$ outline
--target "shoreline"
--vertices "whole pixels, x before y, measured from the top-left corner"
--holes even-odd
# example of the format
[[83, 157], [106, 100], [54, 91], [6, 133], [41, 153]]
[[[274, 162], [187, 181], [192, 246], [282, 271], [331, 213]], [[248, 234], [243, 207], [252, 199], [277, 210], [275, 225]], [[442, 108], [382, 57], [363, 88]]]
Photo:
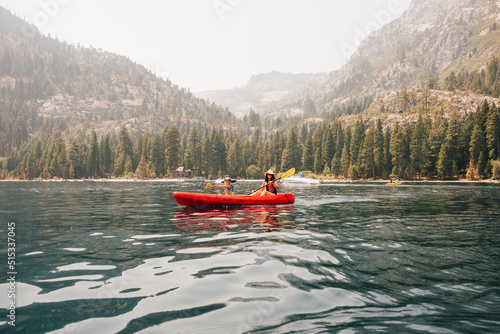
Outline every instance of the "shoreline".
[[[213, 183], [217, 180], [202, 180], [202, 181], [187, 179], [168, 179], [162, 178], [164, 179], [56, 179], [58, 180], [44, 179], [25, 180], [17, 179], [8, 179], [0, 180], [0, 182], [89, 182], [87, 183], [98, 182], [106, 183], [109, 182], [124, 182], [169, 183]], [[500, 182], [499, 180], [490, 179], [480, 180], [475, 180], [459, 179], [457, 180], [399, 180], [397, 181], [393, 180], [393, 183], [400, 182], [403, 184], [420, 183], [492, 183], [496, 184]], [[387, 184], [391, 181], [382, 179], [378, 180], [362, 180], [340, 179], [319, 179], [320, 183], [328, 184], [335, 183], [382, 183]], [[237, 182], [260, 182], [263, 180], [255, 179], [238, 179]]]

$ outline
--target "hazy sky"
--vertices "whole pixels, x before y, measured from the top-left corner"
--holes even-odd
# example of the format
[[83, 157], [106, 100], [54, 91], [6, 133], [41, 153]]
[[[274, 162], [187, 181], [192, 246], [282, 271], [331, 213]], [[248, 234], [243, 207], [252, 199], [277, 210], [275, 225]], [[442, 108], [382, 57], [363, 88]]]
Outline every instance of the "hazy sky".
[[37, 26], [42, 33], [52, 35], [71, 43], [94, 47], [124, 55], [141, 64], [163, 77], [182, 87], [188, 87], [193, 92], [204, 90], [239, 87], [245, 85], [252, 74], [278, 71], [295, 73], [326, 72], [339, 68], [369, 32], [398, 17], [408, 8], [412, 0], [175, 0], [0, 0], [0, 4]]

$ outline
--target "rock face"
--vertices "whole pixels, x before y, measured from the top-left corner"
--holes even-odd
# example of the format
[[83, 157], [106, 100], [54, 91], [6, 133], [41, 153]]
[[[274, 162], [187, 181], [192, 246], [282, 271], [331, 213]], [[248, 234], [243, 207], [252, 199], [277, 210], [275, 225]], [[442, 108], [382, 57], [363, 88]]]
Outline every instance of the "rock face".
[[468, 70], [481, 68], [496, 53], [500, 51], [500, 29], [491, 29], [495, 22], [500, 20], [500, 2], [488, 0], [414, 0], [408, 10], [398, 19], [386, 25], [366, 38], [345, 66], [308, 89], [307, 93], [318, 98], [325, 96], [327, 104], [370, 94], [374, 99], [380, 94], [404, 88], [412, 89], [422, 87], [431, 79], [438, 79], [439, 74], [443, 75], [452, 70], [464, 69]]
[[312, 116], [306, 108], [309, 98], [320, 103], [318, 112], [330, 110], [333, 105], [370, 96], [372, 100], [393, 94], [400, 89], [412, 90], [425, 87], [431, 80], [442, 83], [446, 75], [453, 71], [468, 70], [477, 70], [486, 65], [492, 56], [500, 52], [500, 29], [495, 29], [495, 25], [500, 25], [500, 0], [413, 0], [409, 8], [397, 19], [385, 25], [365, 38], [347, 63], [340, 69], [327, 74], [307, 75], [293, 75], [274, 72], [253, 77], [245, 87], [222, 91], [200, 92], [197, 96], [209, 99], [230, 109], [240, 116], [246, 114], [252, 108], [267, 117]]
[[263, 74], [253, 75], [246, 86], [227, 90], [205, 91], [194, 94], [198, 97], [210, 100], [221, 106], [227, 107], [238, 116], [241, 117], [249, 113], [250, 109], [252, 109], [259, 113], [269, 109], [278, 108], [295, 97], [294, 93], [303, 89], [314, 82], [326, 76], [326, 73], [303, 74], [296, 74], [276, 72], [270, 72]]

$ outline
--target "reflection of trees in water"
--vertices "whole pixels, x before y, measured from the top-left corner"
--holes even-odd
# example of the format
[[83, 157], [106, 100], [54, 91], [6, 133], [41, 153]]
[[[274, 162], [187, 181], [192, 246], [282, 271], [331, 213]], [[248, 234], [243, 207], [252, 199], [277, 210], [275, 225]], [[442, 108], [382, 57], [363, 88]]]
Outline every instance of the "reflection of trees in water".
[[180, 209], [174, 213], [174, 220], [177, 232], [222, 231], [229, 231], [244, 230], [256, 232], [267, 232], [276, 231], [286, 228], [293, 228], [294, 224], [294, 220], [283, 217], [294, 210], [294, 205], [285, 205], [283, 206], [259, 206], [237, 207], [217, 208], [198, 210], [188, 207]]

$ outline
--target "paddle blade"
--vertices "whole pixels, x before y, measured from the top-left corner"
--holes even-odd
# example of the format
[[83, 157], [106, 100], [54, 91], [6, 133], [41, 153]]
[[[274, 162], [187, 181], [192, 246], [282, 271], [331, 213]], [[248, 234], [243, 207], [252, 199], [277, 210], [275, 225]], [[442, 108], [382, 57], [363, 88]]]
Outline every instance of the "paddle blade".
[[290, 169], [283, 174], [280, 178], [283, 179], [283, 178], [287, 178], [295, 174], [295, 168], [291, 168], [293, 169]]
[[213, 186], [211, 184], [207, 184], [205, 188], [208, 189], [212, 188]]

